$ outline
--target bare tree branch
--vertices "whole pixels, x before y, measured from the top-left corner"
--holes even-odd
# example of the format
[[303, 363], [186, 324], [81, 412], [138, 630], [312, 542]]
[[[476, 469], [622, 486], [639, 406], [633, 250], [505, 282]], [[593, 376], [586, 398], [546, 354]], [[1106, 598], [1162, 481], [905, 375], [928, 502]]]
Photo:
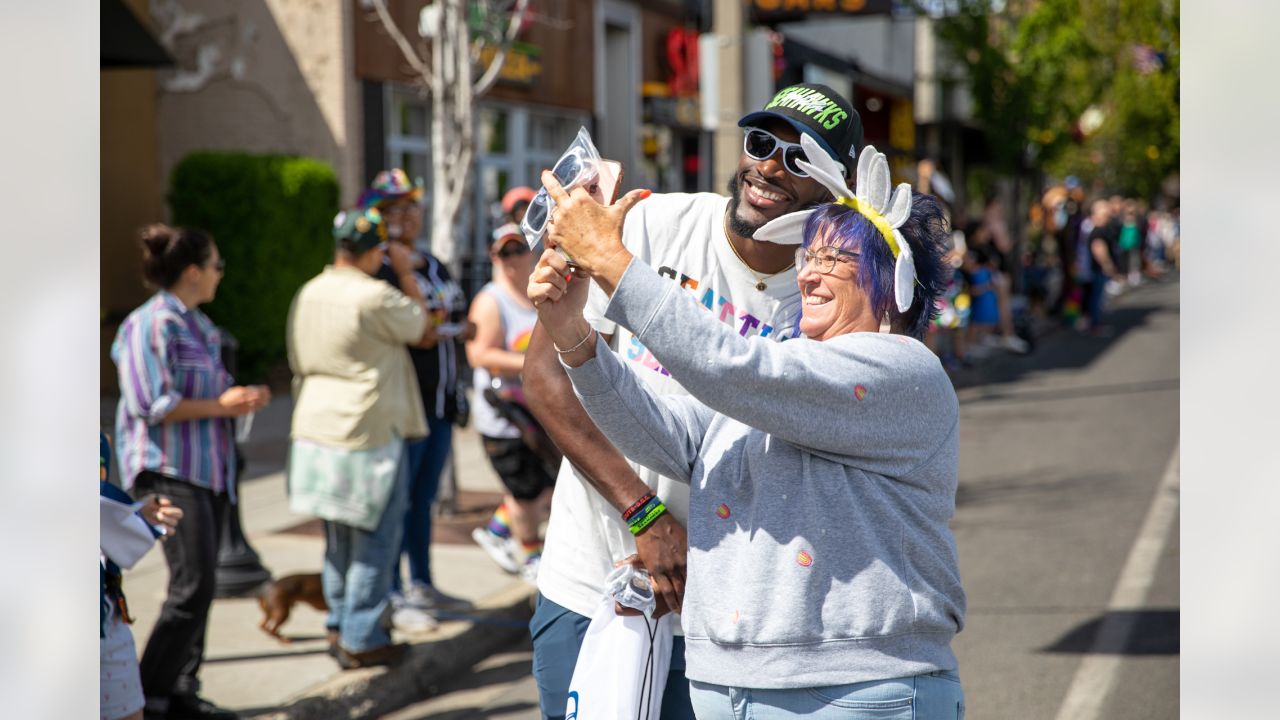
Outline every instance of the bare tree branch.
[[494, 84], [505, 61], [506, 56], [523, 21], [528, 0], [517, 0], [506, 29], [492, 61], [481, 77], [475, 83], [474, 94], [479, 95], [485, 93]]
[[414, 51], [412, 47], [389, 14], [384, 0], [372, 0], [372, 4], [385, 30], [400, 50], [404, 58], [413, 69], [417, 73], [422, 77], [424, 82], [430, 86], [430, 69], [423, 61], [420, 55]]

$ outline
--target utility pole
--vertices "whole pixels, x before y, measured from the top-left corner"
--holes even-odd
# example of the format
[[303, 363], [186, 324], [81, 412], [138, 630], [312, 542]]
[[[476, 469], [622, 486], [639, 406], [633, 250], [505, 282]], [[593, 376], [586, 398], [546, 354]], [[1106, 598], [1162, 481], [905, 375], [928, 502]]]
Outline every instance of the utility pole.
[[740, 0], [714, 0], [713, 21], [713, 32], [718, 41], [718, 108], [714, 144], [713, 191], [723, 193], [736, 169], [741, 152], [741, 132], [736, 123], [743, 113], [744, 92], [742, 76], [745, 28], [744, 3]]

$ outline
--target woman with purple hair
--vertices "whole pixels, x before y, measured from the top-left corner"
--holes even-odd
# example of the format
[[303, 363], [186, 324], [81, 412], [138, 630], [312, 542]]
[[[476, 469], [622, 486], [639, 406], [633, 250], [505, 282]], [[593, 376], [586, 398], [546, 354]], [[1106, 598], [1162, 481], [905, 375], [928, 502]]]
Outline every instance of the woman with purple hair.
[[[838, 166], [802, 134], [800, 167], [831, 190], [836, 202], [776, 219], [756, 232], [755, 239], [796, 245], [802, 336], [776, 344], [722, 322], [679, 283], [657, 273], [625, 249], [620, 240], [624, 213], [645, 195], [635, 191], [610, 208], [597, 205], [582, 192], [565, 193], [551, 176], [542, 177], [558, 206], [529, 292], [585, 407], [599, 428], [632, 460], [690, 484], [688, 578], [682, 614], [692, 701], [697, 717], [962, 718], [964, 698], [950, 641], [963, 625], [965, 602], [949, 520], [954, 512], [958, 470], [958, 401], [940, 361], [920, 341], [946, 283], [946, 224], [934, 199], [891, 185], [885, 157], [868, 146], [859, 156], [856, 194], [848, 189]], [[588, 285], [579, 278], [590, 277], [610, 298], [605, 316], [627, 327], [692, 396], [655, 396], [581, 316]], [[661, 499], [647, 494], [623, 516], [635, 534], [665, 512]], [[571, 270], [555, 247], [574, 259]]]

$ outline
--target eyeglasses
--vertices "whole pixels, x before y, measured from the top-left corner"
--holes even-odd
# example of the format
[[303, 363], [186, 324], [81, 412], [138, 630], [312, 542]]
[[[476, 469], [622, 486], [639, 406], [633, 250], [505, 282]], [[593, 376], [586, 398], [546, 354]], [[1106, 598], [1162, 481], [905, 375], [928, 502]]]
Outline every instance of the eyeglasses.
[[808, 161], [806, 153], [799, 144], [782, 140], [766, 130], [758, 128], [750, 128], [745, 132], [743, 148], [747, 156], [757, 161], [763, 161], [769, 159], [780, 147], [782, 151], [782, 165], [791, 174], [800, 178], [806, 178], [810, 176], [796, 164], [797, 159]]
[[527, 244], [520, 242], [510, 242], [495, 254], [500, 258], [506, 259], [527, 254], [531, 252]]
[[415, 202], [410, 201], [408, 202], [397, 202], [386, 207], [382, 211], [383, 216], [387, 218], [408, 215], [418, 210], [420, 206]]
[[820, 273], [825, 274], [832, 273], [838, 260], [844, 259], [851, 263], [859, 257], [859, 253], [840, 250], [828, 246], [819, 249], [814, 253], [803, 247], [797, 248], [795, 265], [798, 272], [804, 269], [810, 262], [814, 262]]

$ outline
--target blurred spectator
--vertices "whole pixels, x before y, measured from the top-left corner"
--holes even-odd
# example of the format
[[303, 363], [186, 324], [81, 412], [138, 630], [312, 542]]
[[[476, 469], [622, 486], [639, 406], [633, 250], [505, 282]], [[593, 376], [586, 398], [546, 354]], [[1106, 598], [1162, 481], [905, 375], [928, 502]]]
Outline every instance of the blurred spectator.
[[926, 338], [927, 344], [949, 369], [968, 365], [965, 338], [968, 331], [971, 307], [971, 302], [963, 268], [967, 251], [963, 231], [953, 230], [950, 236], [950, 246], [945, 259], [954, 272], [943, 295], [936, 300], [937, 313], [929, 328]]
[[432, 253], [413, 247], [423, 225], [422, 182], [411, 183], [406, 173], [399, 168], [379, 173], [360, 201], [361, 208], [376, 207], [385, 219], [389, 242], [402, 244], [410, 251], [413, 269], [408, 277], [400, 278], [386, 259], [376, 275], [398, 289], [412, 282], [425, 301], [431, 324], [439, 331], [455, 329], [458, 333], [442, 338], [433, 346], [408, 348], [417, 378], [428, 425], [428, 437], [406, 442], [409, 485], [409, 504], [406, 512], [402, 554], [408, 558], [410, 583], [404, 587], [398, 561], [392, 577], [393, 625], [408, 630], [423, 630], [436, 625], [435, 610], [465, 610], [471, 606], [466, 600], [441, 592], [433, 582], [430, 564], [432, 510], [443, 469], [451, 451], [453, 424], [466, 409], [466, 399], [458, 384], [458, 358], [461, 340], [473, 333], [475, 327], [465, 320], [467, 301], [445, 266]]
[[1119, 280], [1119, 272], [1113, 260], [1112, 251], [1113, 244], [1112, 239], [1111, 209], [1114, 205], [1104, 200], [1096, 200], [1091, 209], [1091, 227], [1088, 232], [1088, 256], [1090, 271], [1090, 280], [1088, 298], [1088, 332], [1097, 335], [1109, 335], [1111, 330], [1102, 324], [1102, 316], [1108, 284]]
[[[967, 238], [970, 249], [977, 250], [983, 259], [980, 264], [990, 271], [989, 285], [994, 294], [991, 301], [995, 303], [996, 313], [995, 325], [999, 333], [978, 333], [983, 337], [987, 347], [998, 348], [1023, 355], [1030, 350], [1028, 343], [1017, 335], [1015, 331], [1009, 279], [1007, 273], [1009, 266], [1009, 259], [1014, 248], [1004, 215], [1003, 205], [996, 195], [988, 199], [981, 220]], [[970, 325], [978, 323], [976, 306]]]
[[1125, 199], [1122, 205], [1122, 213], [1117, 241], [1118, 254], [1116, 259], [1120, 274], [1129, 286], [1136, 286], [1140, 283], [1141, 275], [1141, 260], [1140, 255], [1142, 244], [1139, 228], [1138, 206], [1136, 201], [1132, 199]]
[[475, 407], [472, 417], [494, 470], [508, 491], [504, 500], [484, 527], [474, 529], [473, 538], [502, 568], [534, 582], [541, 557], [542, 542], [538, 530], [547, 510], [560, 458], [550, 456], [550, 442], [541, 442], [542, 432], [523, 406], [519, 377], [524, 365], [524, 358], [537, 316], [526, 290], [534, 256], [516, 224], [507, 224], [494, 231], [489, 253], [494, 266], [493, 281], [484, 286], [471, 303], [470, 318], [476, 327], [475, 337], [467, 343], [467, 357], [474, 370]]
[[398, 568], [409, 488], [405, 442], [426, 436], [427, 428], [420, 391], [406, 344], [431, 347], [438, 339], [414, 282], [404, 283], [404, 293], [373, 277], [383, 265], [384, 249], [398, 277], [411, 278], [413, 270], [409, 250], [401, 243], [386, 244], [386, 223], [377, 209], [341, 212], [335, 220], [336, 260], [299, 290], [290, 309], [287, 327], [289, 362], [294, 375], [294, 399], [288, 477], [291, 510], [324, 519], [325, 553], [322, 582], [329, 613], [326, 624], [331, 653], [344, 669], [393, 663], [403, 655], [404, 645], [393, 645], [385, 624], [393, 569]]
[[[153, 495], [146, 498], [142, 508], [123, 522], [113, 522], [103, 515], [100, 527], [100, 715], [103, 720], [142, 720], [145, 702], [134, 640], [128, 625], [132, 623], [122, 585], [122, 567], [131, 568], [150, 548], [156, 538], [163, 540], [176, 528], [183, 514], [168, 498]], [[100, 432], [100, 496], [126, 506], [134, 504], [133, 498], [109, 481], [112, 455], [107, 437]], [[140, 525], [138, 518], [144, 519], [150, 527]]]
[[164, 547], [169, 573], [168, 594], [139, 664], [148, 717], [232, 718], [236, 716], [200, 698], [198, 674], [203, 659], [208, 612], [214, 596], [216, 564], [221, 532], [234, 495], [235, 460], [229, 418], [245, 415], [269, 404], [271, 392], [264, 386], [235, 386], [221, 359], [221, 338], [217, 327], [197, 306], [213, 300], [226, 267], [212, 238], [202, 231], [155, 224], [142, 229], [143, 270], [146, 283], [159, 291], [123, 321], [110, 353], [118, 369], [121, 397], [116, 419], [116, 436], [120, 444], [122, 486], [137, 493], [166, 495], [186, 515], [186, 520]]
[[517, 186], [507, 191], [502, 198], [501, 203], [505, 222], [509, 222], [518, 226], [521, 222], [528, 207], [536, 194], [533, 188], [525, 186]]

